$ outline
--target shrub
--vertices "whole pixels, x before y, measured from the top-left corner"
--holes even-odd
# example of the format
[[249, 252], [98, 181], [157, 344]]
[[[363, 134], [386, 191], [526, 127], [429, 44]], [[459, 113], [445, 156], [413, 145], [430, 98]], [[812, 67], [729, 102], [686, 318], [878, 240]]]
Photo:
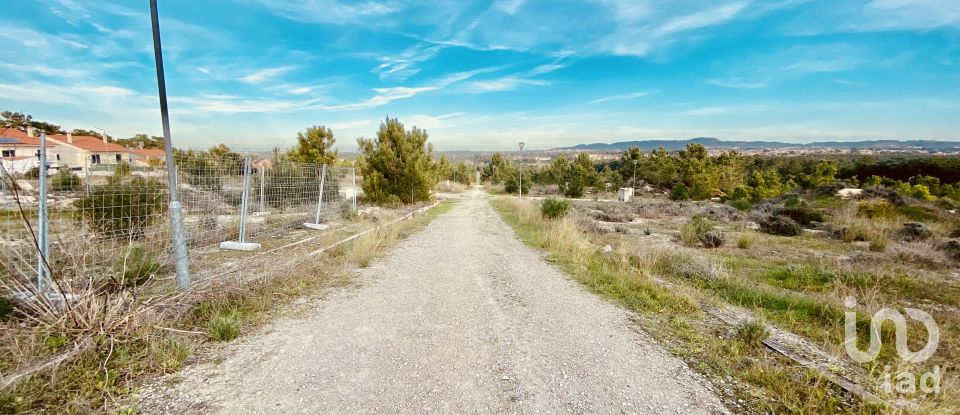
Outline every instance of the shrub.
[[886, 249], [887, 245], [887, 238], [874, 238], [870, 240], [869, 246], [869, 250], [875, 252], [882, 252]]
[[551, 198], [547, 198], [542, 202], [541, 211], [542, 216], [549, 219], [556, 219], [565, 216], [568, 212], [571, 206], [569, 201], [561, 199]]
[[62, 169], [56, 174], [50, 177], [50, 188], [54, 190], [65, 191], [77, 191], [82, 189], [83, 184], [81, 178], [73, 174], [68, 169]]
[[682, 226], [680, 236], [680, 240], [687, 245], [694, 246], [701, 244], [706, 247], [711, 248], [722, 245], [724, 238], [723, 234], [718, 231], [715, 231], [713, 222], [702, 216], [695, 216]]
[[755, 239], [751, 234], [747, 233], [741, 233], [737, 240], [737, 247], [741, 249], [747, 249], [753, 246]]
[[158, 260], [159, 255], [154, 252], [148, 252], [143, 246], [132, 246], [125, 255], [119, 258], [114, 265], [114, 270], [121, 278], [121, 284], [128, 287], [131, 287], [145, 283], [152, 276], [162, 271], [165, 267]]
[[166, 196], [166, 189], [164, 185], [156, 181], [134, 178], [131, 182], [111, 184], [94, 188], [89, 195], [75, 201], [74, 205], [79, 211], [79, 219], [102, 237], [109, 238], [125, 239], [142, 237], [149, 226], [162, 215]]
[[770, 334], [766, 326], [762, 322], [755, 320], [751, 320], [741, 325], [737, 328], [736, 337], [737, 340], [744, 345], [755, 349], [761, 347]]
[[227, 311], [222, 311], [210, 320], [208, 329], [211, 338], [218, 341], [229, 341], [238, 337], [240, 333], [240, 328], [242, 321], [242, 316], [239, 310], [232, 309]]
[[704, 247], [709, 248], [715, 248], [719, 247], [723, 245], [725, 241], [725, 235], [720, 231], [715, 229], [706, 232], [698, 236], [699, 241]]
[[[504, 186], [504, 191], [509, 194], [514, 194], [518, 192], [518, 188], [519, 176], [512, 175], [505, 181]], [[523, 194], [529, 194], [530, 189], [532, 185], [530, 180], [523, 180], [522, 186]], [[574, 197], [579, 197], [579, 195]]]
[[784, 216], [789, 218], [802, 225], [808, 225], [813, 222], [823, 222], [825, 218], [822, 212], [812, 208], [801, 202], [802, 203], [778, 209], [774, 212], [775, 215]]
[[[305, 204], [315, 204], [320, 194], [319, 184], [321, 172], [318, 166], [292, 162], [288, 160], [274, 160], [273, 167], [265, 171], [265, 182], [264, 197], [267, 204], [281, 210]], [[335, 194], [339, 191], [336, 186], [337, 180], [324, 180], [324, 194]]]
[[737, 199], [733, 200], [729, 200], [728, 203], [731, 206], [741, 211], [748, 211], [752, 208], [752, 204], [748, 200], [744, 199]]
[[933, 233], [925, 224], [916, 222], [909, 222], [904, 224], [900, 231], [900, 235], [904, 241], [913, 242], [923, 241], [933, 236]]
[[349, 221], [353, 221], [359, 218], [359, 214], [354, 208], [352, 200], [347, 199], [341, 202], [339, 206], [340, 215], [343, 220]]
[[672, 200], [677, 201], [690, 200], [690, 193], [688, 188], [683, 184], [678, 184], [672, 188], [669, 197]]
[[857, 204], [857, 215], [873, 219], [892, 219], [896, 218], [897, 214], [896, 208], [889, 201], [882, 199], [875, 199], [873, 200], [862, 201]]
[[774, 235], [785, 236], [798, 236], [802, 234], [803, 230], [802, 226], [792, 219], [784, 216], [776, 215], [771, 215], [759, 221], [760, 228], [762, 232]]
[[0, 296], [0, 321], [6, 320], [13, 314], [14, 310], [14, 306], [12, 302], [8, 299], [6, 297]]

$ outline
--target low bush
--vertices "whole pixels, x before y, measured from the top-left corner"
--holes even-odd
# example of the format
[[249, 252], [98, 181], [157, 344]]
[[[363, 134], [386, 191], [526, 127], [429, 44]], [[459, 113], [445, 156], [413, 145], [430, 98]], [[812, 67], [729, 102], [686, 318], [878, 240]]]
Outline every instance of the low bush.
[[753, 236], [749, 233], [741, 233], [737, 240], [737, 247], [741, 249], [748, 249], [753, 246], [755, 240]]
[[731, 206], [741, 211], [748, 211], [752, 208], [752, 204], [748, 200], [744, 199], [737, 199], [733, 200], [729, 200], [727, 203]]
[[210, 337], [215, 340], [220, 341], [229, 341], [238, 337], [240, 333], [240, 329], [242, 322], [242, 315], [240, 311], [236, 309], [229, 309], [219, 313], [210, 320], [208, 328]]
[[[519, 177], [515, 176], [512, 176], [506, 180], [504, 184], [504, 191], [507, 193], [513, 194], [517, 193], [519, 186]], [[532, 185], [531, 180], [523, 180], [522, 186], [523, 188], [523, 194], [529, 194]]]
[[678, 184], [672, 188], [669, 197], [672, 200], [677, 201], [690, 200], [690, 193], [688, 188], [683, 184]]
[[83, 185], [81, 178], [75, 175], [68, 170], [62, 168], [58, 173], [50, 177], [49, 189], [60, 191], [77, 191], [82, 189]]
[[706, 232], [698, 236], [699, 241], [704, 247], [709, 248], [715, 248], [719, 247], [723, 245], [725, 241], [725, 235], [720, 231], [715, 229]]
[[904, 224], [899, 233], [902, 239], [907, 242], [917, 242], [926, 240], [933, 236], [933, 232], [925, 224], [916, 222], [909, 222]]
[[784, 216], [789, 218], [800, 224], [805, 226], [815, 222], [823, 222], [825, 218], [823, 213], [818, 210], [812, 208], [801, 202], [801, 203], [791, 206], [778, 209], [774, 212], [775, 215]]
[[888, 242], [886, 238], [874, 238], [869, 241], [869, 250], [875, 252], [882, 252], [886, 250], [887, 244]]
[[555, 219], [566, 216], [571, 206], [569, 201], [555, 198], [547, 198], [542, 202], [540, 210], [541, 210], [541, 214], [544, 218]]
[[764, 323], [756, 320], [751, 320], [737, 327], [736, 339], [745, 346], [755, 349], [762, 347], [764, 341], [768, 338], [770, 334]]
[[113, 239], [135, 239], [143, 236], [147, 228], [151, 225], [163, 214], [165, 202], [167, 198], [165, 185], [155, 181], [135, 178], [128, 182], [95, 187], [90, 194], [75, 201], [74, 206], [78, 209], [80, 220], [102, 237]]
[[150, 277], [162, 271], [166, 268], [159, 260], [159, 256], [157, 253], [148, 251], [142, 246], [132, 246], [125, 255], [119, 258], [114, 265], [114, 271], [120, 278], [120, 282], [123, 286], [130, 287], [136, 286], [144, 283], [150, 279]]
[[872, 219], [894, 219], [897, 215], [896, 209], [892, 203], [884, 199], [872, 199], [874, 200], [869, 200], [858, 202], [857, 207], [857, 215], [860, 216]]
[[0, 321], [6, 320], [13, 314], [14, 310], [14, 306], [12, 302], [8, 299], [6, 297], [0, 296]]
[[769, 234], [781, 236], [798, 236], [803, 233], [803, 229], [801, 225], [792, 219], [784, 216], [776, 215], [770, 215], [759, 221], [760, 228], [762, 232]]
[[684, 243], [691, 246], [701, 245], [708, 248], [713, 248], [721, 246], [725, 240], [723, 233], [715, 229], [714, 223], [705, 217], [701, 216], [693, 216], [681, 229], [680, 240]]

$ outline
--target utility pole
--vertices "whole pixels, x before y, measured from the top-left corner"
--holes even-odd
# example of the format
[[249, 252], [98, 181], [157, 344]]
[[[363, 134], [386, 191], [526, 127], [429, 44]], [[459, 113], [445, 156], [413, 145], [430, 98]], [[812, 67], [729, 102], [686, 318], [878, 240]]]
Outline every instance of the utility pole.
[[525, 143], [523, 142], [519, 142], [520, 157], [519, 170], [519, 181], [518, 198], [522, 200], [522, 178], [523, 158], [523, 153], [522, 153]]
[[169, 121], [169, 115], [166, 91], [158, 13], [156, 0], [150, 0], [150, 7], [159, 99], [168, 177], [169, 197], [169, 215], [173, 252], [176, 274], [177, 284], [180, 289], [186, 289], [190, 286], [189, 260], [187, 251], [185, 230], [183, 226], [182, 207], [178, 197], [177, 176], [177, 171], [175, 163]]
[[639, 159], [633, 159], [634, 168], [633, 175], [632, 187], [636, 187], [636, 171]]

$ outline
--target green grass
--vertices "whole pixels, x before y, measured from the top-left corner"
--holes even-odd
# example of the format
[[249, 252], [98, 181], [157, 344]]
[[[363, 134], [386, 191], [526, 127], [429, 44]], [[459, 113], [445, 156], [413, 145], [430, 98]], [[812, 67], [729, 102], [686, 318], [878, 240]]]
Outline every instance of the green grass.
[[[641, 272], [614, 259], [615, 255], [602, 255], [594, 251], [585, 258], [552, 247], [558, 245], [547, 240], [557, 235], [551, 232], [549, 223], [536, 219], [526, 223], [521, 219], [520, 208], [502, 200], [493, 200], [492, 204], [505, 222], [513, 228], [518, 238], [529, 245], [547, 250], [549, 260], [561, 266], [569, 275], [592, 291], [637, 313], [637, 321], [652, 335], [695, 369], [715, 379], [723, 379], [728, 386], [720, 389], [730, 401], [748, 402], [749, 413], [765, 413], [868, 414], [881, 413], [883, 409], [858, 402], [849, 403], [830, 383], [795, 363], [758, 346], [768, 334], [760, 323], [748, 324], [730, 335], [725, 327], [714, 322], [699, 310], [698, 299], [683, 289], [667, 288], [653, 283]], [[763, 318], [789, 319], [811, 328], [820, 326], [809, 321], [819, 321], [834, 325], [843, 314], [837, 308], [800, 296], [793, 297], [740, 285], [728, 279], [696, 279], [693, 284], [702, 290], [748, 308], [764, 310]], [[668, 258], [655, 261], [655, 269], [680, 270], [679, 263]], [[760, 260], [737, 258], [743, 264], [762, 264]]]

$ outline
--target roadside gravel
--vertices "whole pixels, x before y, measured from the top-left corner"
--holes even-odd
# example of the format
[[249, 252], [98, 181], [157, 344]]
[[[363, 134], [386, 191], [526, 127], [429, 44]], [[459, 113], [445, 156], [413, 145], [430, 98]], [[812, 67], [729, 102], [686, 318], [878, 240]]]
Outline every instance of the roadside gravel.
[[279, 319], [261, 331], [239, 340], [221, 351], [222, 361], [199, 363], [142, 388], [139, 408], [146, 413], [530, 413], [630, 413], [701, 414], [729, 413], [706, 381], [629, 322], [630, 313], [589, 293], [543, 259], [541, 254], [521, 243], [495, 213], [481, 192], [466, 193], [462, 202], [369, 267], [357, 271], [355, 286], [330, 293], [301, 315]]

